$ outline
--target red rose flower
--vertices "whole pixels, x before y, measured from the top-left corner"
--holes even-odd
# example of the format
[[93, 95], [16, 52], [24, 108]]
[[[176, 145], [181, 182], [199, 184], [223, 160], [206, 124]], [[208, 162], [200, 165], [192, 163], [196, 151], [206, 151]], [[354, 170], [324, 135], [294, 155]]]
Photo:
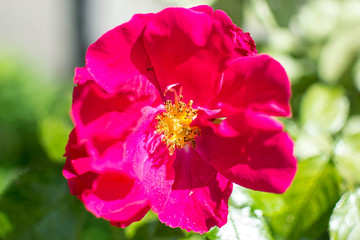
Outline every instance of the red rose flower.
[[234, 25], [223, 11], [213, 11], [209, 6], [201, 6], [190, 9], [178, 8], [168, 8], [156, 14], [137, 14], [128, 22], [106, 33], [87, 50], [85, 68], [76, 68], [72, 112], [75, 127], [70, 136], [66, 151], [67, 160], [63, 172], [68, 181], [71, 193], [77, 196], [95, 216], [107, 219], [114, 225], [124, 227], [142, 218], [150, 209], [157, 213], [161, 221], [170, 226], [203, 233], [215, 225], [220, 227], [226, 223], [228, 210], [228, 200], [234, 183], [255, 190], [278, 193], [284, 192], [289, 186], [296, 171], [296, 160], [293, 155], [293, 142], [280, 123], [271, 116], [290, 116], [289, 100], [290, 96], [289, 80], [282, 66], [268, 55], [256, 55], [255, 45], [249, 34]]

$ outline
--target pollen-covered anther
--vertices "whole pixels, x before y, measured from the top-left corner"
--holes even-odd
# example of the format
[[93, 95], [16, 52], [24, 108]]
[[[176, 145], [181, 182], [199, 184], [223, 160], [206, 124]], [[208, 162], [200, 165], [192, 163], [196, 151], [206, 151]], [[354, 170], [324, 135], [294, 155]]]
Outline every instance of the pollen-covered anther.
[[195, 138], [200, 135], [200, 128], [193, 126], [189, 126], [192, 122], [197, 116], [198, 110], [192, 108], [193, 101], [192, 100], [187, 104], [181, 101], [177, 101], [174, 105], [171, 100], [165, 101], [165, 111], [161, 113], [156, 116], [157, 122], [156, 126], [156, 130], [158, 133], [163, 135], [162, 141], [165, 142], [169, 150], [169, 154], [172, 155], [176, 148], [180, 149], [187, 145], [188, 145], [194, 148], [196, 147], [196, 143]]

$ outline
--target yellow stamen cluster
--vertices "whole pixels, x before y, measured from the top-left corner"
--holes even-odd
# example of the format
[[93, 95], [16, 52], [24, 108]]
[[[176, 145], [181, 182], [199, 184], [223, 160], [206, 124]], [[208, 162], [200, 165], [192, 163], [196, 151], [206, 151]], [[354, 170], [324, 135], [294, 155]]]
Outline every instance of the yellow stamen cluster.
[[165, 104], [165, 111], [162, 113], [157, 115], [156, 118], [158, 121], [156, 125], [156, 131], [163, 135], [162, 141], [165, 142], [169, 150], [169, 154], [171, 155], [175, 152], [175, 148], [180, 149], [187, 145], [195, 148], [196, 146], [195, 138], [200, 135], [200, 128], [196, 127], [197, 126], [190, 127], [190, 125], [197, 115], [198, 110], [192, 108], [193, 101], [191, 99], [188, 105], [181, 101], [177, 101], [174, 105], [171, 100], [167, 100]]

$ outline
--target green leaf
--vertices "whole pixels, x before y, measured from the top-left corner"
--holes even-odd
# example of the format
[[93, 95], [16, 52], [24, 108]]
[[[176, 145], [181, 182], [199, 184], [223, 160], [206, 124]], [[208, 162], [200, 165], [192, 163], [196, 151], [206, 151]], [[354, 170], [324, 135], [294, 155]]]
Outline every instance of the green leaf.
[[12, 124], [20, 122], [21, 123], [28, 123], [36, 120], [47, 112], [53, 96], [54, 90], [54, 84], [49, 84], [48, 77], [42, 71], [38, 71], [37, 68], [23, 61], [19, 61], [18, 57], [9, 57], [4, 59], [0, 58], [0, 108], [2, 112], [0, 116], [0, 122], [5, 123]]
[[1, 111], [0, 118], [0, 163], [1, 167], [12, 168], [21, 168], [27, 166], [42, 165], [46, 157], [43, 150], [40, 146], [36, 130], [37, 128], [37, 121], [48, 113], [50, 106], [53, 101], [54, 94], [57, 84], [51, 81], [53, 78], [47, 75], [36, 66], [25, 62], [22, 57], [9, 56], [4, 58], [1, 55], [0, 60], [0, 107]]
[[319, 59], [319, 75], [327, 82], [334, 82], [339, 81], [345, 72], [355, 59], [355, 56], [360, 53], [360, 43], [358, 40], [360, 37], [360, 28], [357, 24], [353, 28], [343, 29], [336, 31], [328, 42], [323, 49], [321, 55]]
[[276, 238], [284, 239], [290, 239], [294, 240], [304, 238], [315, 239], [326, 231], [329, 218], [331, 214], [332, 210], [339, 198], [339, 178], [335, 168], [332, 165], [328, 158], [324, 157], [315, 157], [303, 161], [299, 163], [298, 170], [291, 187], [282, 195], [250, 191], [249, 194], [253, 197], [254, 203], [253, 208], [262, 210], [265, 217], [269, 222], [271, 230]]
[[356, 189], [358, 190], [346, 192], [342, 197], [338, 203], [337, 203], [330, 220], [329, 227], [330, 232], [330, 236], [332, 240], [356, 240], [360, 239], [360, 188]]
[[299, 11], [299, 7], [300, 3], [298, 2], [297, 1], [296, 5], [294, 1], [278, 0], [277, 0], [267, 0], [268, 3], [271, 8], [272, 12], [273, 12], [276, 19], [280, 26], [287, 26], [289, 23], [294, 14]]
[[86, 219], [84, 226], [78, 239], [83, 240], [100, 240], [98, 239], [105, 240], [126, 240], [129, 239], [125, 237], [123, 228], [118, 228], [110, 225], [109, 222], [103, 219], [99, 218], [97, 218], [92, 214], [84, 209], [83, 211], [85, 211], [87, 216]]
[[167, 240], [172, 240], [183, 239], [185, 240], [192, 239], [193, 235], [194, 234], [187, 233], [187, 234], [179, 228], [171, 228], [162, 223], [157, 220], [158, 221], [152, 221], [145, 223], [147, 224], [142, 224], [136, 230], [136, 232], [132, 239], [133, 240], [141, 239], [146, 240], [158, 239]]
[[212, 5], [213, 8], [216, 9], [220, 9], [226, 12], [228, 15], [236, 25], [241, 26], [244, 18], [244, 14], [243, 13], [248, 9], [245, 9], [244, 3], [243, 1], [235, 0], [216, 0]]
[[5, 166], [12, 167], [16, 164], [14, 164], [17, 160], [21, 159], [22, 145], [22, 140], [23, 140], [19, 134], [18, 133], [14, 126], [10, 126], [5, 124], [0, 120], [0, 136], [5, 136], [0, 138], [0, 166]]
[[49, 157], [49, 158], [55, 162], [59, 162], [63, 163], [65, 160], [63, 156], [68, 139], [68, 136], [70, 132], [72, 127], [67, 123], [58, 118], [50, 116], [48, 116], [39, 121], [39, 133], [41, 142]]
[[63, 177], [60, 169], [49, 169], [41, 171], [30, 171], [24, 174], [5, 191], [0, 199], [0, 211], [11, 227], [11, 231], [6, 232], [6, 239], [20, 239], [24, 240], [31, 239], [55, 239], [77, 239], [85, 217], [85, 212], [80, 202], [75, 197], [70, 195], [66, 181]]
[[0, 237], [1, 239], [5, 237], [7, 234], [13, 230], [13, 227], [10, 222], [6, 215], [4, 214], [0, 211], [0, 227], [1, 225], [0, 232]]
[[260, 239], [269, 240], [273, 239], [268, 228], [267, 224], [262, 216], [262, 212], [258, 211], [252, 212], [250, 208], [251, 207], [237, 208], [230, 206], [229, 209], [228, 222], [222, 227], [220, 229], [218, 233], [219, 239], [230, 239], [234, 240], [253, 239], [262, 240]]
[[319, 132], [317, 131], [334, 133], [340, 130], [344, 125], [346, 121], [348, 115], [349, 109], [349, 100], [344, 94], [343, 90], [338, 87], [330, 87], [325, 85], [317, 84], [313, 84], [307, 91], [305, 95], [302, 100], [300, 108], [300, 120], [304, 127], [308, 132]]
[[48, 157], [54, 162], [64, 163], [65, 159], [63, 156], [68, 139], [69, 134], [74, 125], [71, 122], [69, 114], [69, 110], [71, 107], [72, 95], [66, 90], [64, 91], [58, 91], [57, 96], [49, 113], [38, 121], [38, 134], [42, 145], [46, 152]]
[[338, 18], [339, 11], [341, 4], [337, 1], [329, 0], [323, 1], [304, 1], [305, 5], [299, 8], [298, 4], [294, 4], [297, 14], [293, 18], [291, 24], [293, 26], [296, 28], [296, 33], [301, 35], [306, 41], [317, 42], [321, 42], [323, 39], [328, 37], [334, 29], [336, 25]]
[[305, 130], [307, 129], [302, 129], [298, 135], [296, 139], [295, 149], [295, 155], [301, 160], [316, 156], [325, 154], [326, 155], [330, 155], [334, 148], [333, 144], [334, 146], [333, 140], [329, 134], [325, 132], [309, 131]]
[[126, 237], [130, 239], [134, 238], [138, 230], [138, 229], [147, 224], [149, 225], [149, 226], [158, 221], [158, 217], [157, 216], [154, 212], [150, 211], [149, 211], [141, 221], [135, 222], [133, 223], [129, 226], [124, 229]]
[[334, 161], [338, 170], [344, 179], [353, 186], [360, 186], [360, 133], [350, 135], [345, 135], [337, 144], [335, 150], [335, 156]]
[[350, 117], [347, 123], [342, 132], [343, 134], [348, 135], [352, 135], [358, 133], [360, 133], [360, 115], [354, 115]]
[[206, 240], [217, 240], [219, 235], [219, 229], [218, 227], [214, 227], [211, 229], [206, 233], [205, 232]]
[[18, 169], [12, 168], [0, 168], [0, 195], [12, 181], [13, 181], [20, 175], [22, 171]]

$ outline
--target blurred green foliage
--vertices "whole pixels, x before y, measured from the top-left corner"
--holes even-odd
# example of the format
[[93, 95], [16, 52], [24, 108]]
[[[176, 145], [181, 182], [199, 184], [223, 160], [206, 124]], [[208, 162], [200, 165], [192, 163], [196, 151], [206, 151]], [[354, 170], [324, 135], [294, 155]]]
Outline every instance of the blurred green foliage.
[[[360, 239], [360, 60], [360, 2], [355, 0], [342, 1], [338, 0], [219, 0], [212, 1], [214, 8], [225, 10], [236, 24], [252, 34], [260, 53], [268, 53], [284, 65], [291, 80], [293, 96], [292, 101], [293, 119], [282, 119], [287, 130], [295, 140], [295, 153], [298, 159], [299, 169], [292, 185], [285, 194], [279, 195], [252, 191], [235, 186], [230, 202], [228, 223], [220, 229], [214, 228], [208, 233], [201, 235], [167, 227], [158, 221], [156, 215], [150, 212], [144, 219], [124, 229], [113, 228], [107, 221], [96, 218], [85, 210], [81, 202], [69, 193], [66, 182], [61, 173], [64, 149], [72, 124], [68, 115], [70, 109], [72, 85], [70, 73], [66, 84], [49, 80], [39, 69], [14, 57], [0, 58], [0, 239], [79, 239], [83, 240], [100, 239], [110, 240], [155, 239], [211, 240], [228, 239]], [[171, 0], [173, 4], [180, 4], [180, 1]]]

